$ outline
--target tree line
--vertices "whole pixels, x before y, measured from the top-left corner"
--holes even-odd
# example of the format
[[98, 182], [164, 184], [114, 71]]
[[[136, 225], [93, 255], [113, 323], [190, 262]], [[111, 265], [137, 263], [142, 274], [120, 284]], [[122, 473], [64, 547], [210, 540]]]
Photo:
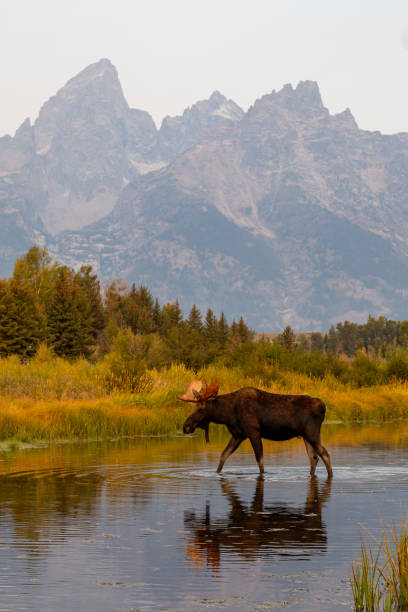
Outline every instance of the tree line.
[[29, 251], [15, 262], [14, 271], [10, 278], [0, 280], [0, 356], [5, 357], [15, 354], [29, 358], [34, 354], [41, 343], [47, 344], [57, 356], [69, 358], [86, 357], [100, 357], [115, 349], [123, 352], [125, 345], [145, 361], [148, 366], [158, 367], [175, 362], [183, 362], [188, 367], [197, 369], [212, 362], [225, 352], [252, 339], [252, 333], [242, 318], [229, 325], [223, 312], [218, 318], [209, 307], [204, 317], [195, 304], [185, 319], [178, 301], [162, 305], [152, 295], [146, 286], [133, 284], [130, 288], [120, 280], [107, 283], [102, 297], [100, 282], [90, 266], [83, 266], [77, 271], [53, 261], [47, 251], [35, 245]]
[[366, 323], [360, 324], [348, 321], [340, 322], [335, 326], [331, 325], [328, 333], [313, 332], [307, 335], [303, 334], [295, 334], [290, 326], [287, 326], [277, 339], [280, 344], [289, 350], [297, 350], [303, 352], [312, 352], [317, 351], [338, 356], [343, 355], [352, 358], [360, 351], [372, 357], [385, 358], [390, 349], [400, 348], [404, 349], [408, 348], [408, 320], [400, 321], [394, 321], [384, 316], [374, 317], [369, 315]]
[[272, 343], [261, 339], [255, 342], [253, 333], [242, 318], [229, 324], [223, 312], [219, 317], [209, 308], [203, 317], [195, 304], [185, 318], [177, 300], [161, 305], [145, 285], [128, 285], [120, 280], [107, 282], [102, 294], [99, 279], [90, 266], [82, 266], [78, 271], [53, 261], [46, 250], [35, 246], [16, 261], [11, 278], [0, 280], [0, 358], [18, 354], [23, 361], [34, 355], [40, 345], [46, 345], [58, 356], [70, 359], [81, 357], [96, 359], [103, 358], [118, 380], [130, 372], [141, 373], [148, 367], [165, 367], [176, 361], [196, 371], [213, 362], [240, 367], [244, 373], [269, 379], [278, 376], [278, 369], [293, 370], [317, 377], [329, 375], [359, 384], [374, 384], [394, 377], [408, 379], [408, 321], [393, 321], [383, 316], [376, 318], [370, 315], [364, 325], [346, 321], [331, 326], [327, 333], [295, 334], [289, 325]]

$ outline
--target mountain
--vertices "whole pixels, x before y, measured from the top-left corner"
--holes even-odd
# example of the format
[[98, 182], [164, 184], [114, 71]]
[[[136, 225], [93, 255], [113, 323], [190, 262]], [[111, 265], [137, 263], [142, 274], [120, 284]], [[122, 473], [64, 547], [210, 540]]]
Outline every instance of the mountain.
[[15, 137], [5, 136], [0, 139], [0, 274], [9, 274], [12, 270], [15, 259], [29, 248], [34, 243], [45, 244], [45, 231], [40, 217], [35, 208], [35, 202], [41, 198], [43, 191], [42, 186], [43, 170], [39, 159], [35, 154], [32, 129], [27, 119], [16, 132]]
[[[104, 216], [112, 210], [123, 187], [140, 175], [166, 165], [179, 154], [209, 135], [213, 131], [242, 118], [243, 112], [237, 105], [215, 92], [208, 101], [203, 101], [186, 110], [182, 117], [166, 118], [158, 131], [148, 112], [130, 108], [125, 100], [116, 69], [107, 59], [103, 59], [89, 66], [72, 79], [43, 105], [33, 127], [27, 119], [13, 138], [7, 136], [0, 139], [0, 177], [1, 181], [0, 206], [6, 205], [18, 195], [37, 220], [36, 229], [54, 235], [65, 229], [79, 229]], [[28, 182], [36, 186], [32, 194], [27, 194], [25, 187]], [[31, 226], [34, 220], [28, 214], [26, 223]]]
[[[73, 266], [91, 262], [103, 278], [122, 278], [130, 282], [147, 284], [162, 301], [178, 298], [186, 311], [195, 303], [204, 311], [209, 305], [229, 318], [242, 316], [257, 330], [280, 331], [286, 323], [303, 330], [326, 329], [333, 321], [366, 319], [369, 314], [407, 319], [408, 267], [408, 134], [385, 135], [359, 129], [349, 109], [334, 116], [324, 107], [317, 84], [308, 80], [261, 97], [246, 113], [218, 92], [192, 106], [179, 117], [164, 119], [159, 131], [147, 113], [128, 109], [115, 70], [106, 59], [84, 70], [46, 103], [32, 129], [26, 122], [13, 138], [0, 138], [0, 169], [8, 162], [6, 178], [11, 180], [0, 196], [0, 215], [10, 215], [10, 226], [15, 227], [15, 243], [27, 244], [30, 239], [42, 240], [57, 258]], [[6, 213], [13, 201], [14, 213]]]
[[179, 117], [165, 117], [158, 134], [158, 147], [163, 158], [171, 160], [196, 144], [208, 138], [218, 138], [229, 131], [234, 123], [240, 121], [244, 115], [243, 111], [234, 101], [230, 100], [215, 90], [208, 100], [201, 101], [184, 111], [183, 115]]
[[121, 88], [116, 70], [108, 60], [102, 60], [96, 64], [91, 65], [70, 81], [53, 97], [44, 104], [33, 128], [36, 155], [41, 157], [44, 169], [44, 190], [46, 197], [38, 206], [41, 217], [48, 231], [54, 234], [66, 228], [80, 228], [108, 213], [113, 208], [120, 190], [138, 175], [135, 163], [151, 158], [156, 139], [156, 126], [148, 113], [129, 109]]

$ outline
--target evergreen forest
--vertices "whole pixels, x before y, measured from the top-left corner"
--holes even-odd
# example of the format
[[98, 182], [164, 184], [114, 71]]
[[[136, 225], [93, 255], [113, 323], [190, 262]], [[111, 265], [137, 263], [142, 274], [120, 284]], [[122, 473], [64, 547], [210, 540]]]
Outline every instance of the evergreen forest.
[[294, 333], [290, 325], [272, 338], [250, 330], [242, 317], [229, 323], [223, 312], [218, 315], [209, 307], [204, 316], [194, 304], [185, 318], [177, 300], [161, 305], [145, 285], [128, 285], [120, 280], [108, 281], [102, 289], [98, 278], [90, 266], [83, 266], [77, 271], [53, 261], [46, 250], [34, 245], [27, 253], [16, 260], [12, 277], [0, 280], [0, 357], [18, 356], [20, 363], [25, 363], [41, 350], [69, 360], [84, 358], [91, 361], [105, 360], [114, 376], [115, 385], [125, 384], [131, 372], [138, 388], [146, 369], [168, 367], [172, 364], [181, 364], [195, 372], [211, 364], [240, 368], [245, 376], [261, 378], [266, 384], [279, 379], [281, 371], [293, 371], [321, 379], [330, 376], [355, 386], [368, 386], [387, 383], [393, 380], [408, 380], [408, 321], [394, 321], [383, 316], [371, 317], [363, 324], [346, 321], [331, 326], [327, 333]]

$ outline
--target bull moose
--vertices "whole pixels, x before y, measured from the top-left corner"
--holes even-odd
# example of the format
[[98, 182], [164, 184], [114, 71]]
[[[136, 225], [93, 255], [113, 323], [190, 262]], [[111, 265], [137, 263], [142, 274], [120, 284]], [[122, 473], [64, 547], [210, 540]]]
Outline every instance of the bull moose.
[[197, 427], [205, 430], [207, 442], [209, 422], [226, 425], [232, 437], [220, 457], [217, 473], [220, 473], [226, 460], [239, 446], [245, 439], [249, 437], [261, 475], [264, 471], [262, 438], [277, 441], [289, 440], [295, 437], [303, 437], [310, 463], [310, 475], [314, 475], [319, 458], [323, 460], [329, 478], [333, 475], [329, 453], [321, 442], [320, 431], [325, 415], [325, 405], [320, 399], [305, 395], [292, 395], [269, 393], [253, 387], [242, 388], [229, 394], [218, 395], [219, 383], [214, 380], [205, 388], [201, 380], [194, 380], [183, 395], [177, 397], [183, 401], [195, 403], [197, 407], [184, 423], [183, 432], [187, 434], [192, 433]]

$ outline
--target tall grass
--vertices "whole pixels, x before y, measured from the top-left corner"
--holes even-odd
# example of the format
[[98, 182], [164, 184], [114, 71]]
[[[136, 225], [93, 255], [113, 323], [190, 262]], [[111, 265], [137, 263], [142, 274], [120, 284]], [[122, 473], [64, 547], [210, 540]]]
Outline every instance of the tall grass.
[[130, 397], [125, 401], [121, 398], [113, 398], [105, 400], [54, 401], [41, 401], [28, 399], [14, 401], [0, 400], [0, 440], [14, 439], [25, 442], [33, 439], [40, 440], [75, 439], [84, 438], [91, 439], [114, 438], [122, 436], [151, 435], [164, 435], [180, 430], [187, 415], [186, 407], [148, 409], [135, 403]]
[[388, 530], [382, 526], [382, 534], [380, 542], [376, 542], [376, 551], [361, 538], [361, 558], [353, 563], [350, 580], [356, 611], [381, 612], [408, 610], [408, 521], [404, 520], [399, 527], [393, 526]]
[[383, 582], [381, 572], [379, 567], [380, 549], [375, 555], [370, 547], [367, 548], [365, 541], [361, 538], [361, 556], [359, 561], [355, 561], [352, 567], [351, 585], [355, 607], [356, 610], [363, 611], [377, 612], [381, 609], [380, 604], [383, 599], [384, 593]]
[[220, 392], [227, 393], [244, 386], [254, 386], [275, 393], [308, 394], [319, 397], [326, 403], [327, 409], [326, 419], [344, 422], [356, 422], [385, 421], [408, 418], [408, 384], [404, 382], [394, 382], [388, 385], [354, 388], [350, 385], [342, 383], [330, 375], [322, 379], [310, 377], [306, 375], [288, 371], [282, 371], [279, 380], [269, 381], [267, 385], [262, 377], [252, 376], [244, 376], [240, 368], [228, 368], [224, 366], [211, 365], [195, 374], [181, 365], [174, 365], [169, 368], [158, 371], [154, 370], [150, 372], [153, 382], [152, 389], [154, 393], [167, 389], [170, 393], [167, 398], [173, 402], [174, 390], [184, 390], [194, 377], [209, 381], [215, 378], [220, 382]]
[[278, 393], [310, 394], [322, 398], [327, 407], [326, 421], [355, 422], [385, 421], [408, 418], [408, 384], [402, 383], [372, 387], [354, 388], [330, 376], [320, 379], [289, 371], [281, 371], [279, 379], [266, 381], [263, 376], [246, 376], [239, 367], [231, 368], [221, 365], [212, 365], [196, 373], [181, 365], [174, 364], [168, 368], [143, 370], [137, 379], [134, 370], [127, 378], [126, 369], [112, 370], [108, 359], [93, 363], [81, 358], [73, 362], [54, 357], [44, 348], [27, 364], [22, 366], [16, 356], [0, 360], [0, 440], [15, 437], [21, 439], [40, 439], [106, 437], [125, 435], [172, 433], [178, 430], [192, 406], [176, 401], [176, 394], [183, 392], [194, 377], [208, 382], [214, 379], [219, 380], [221, 393], [227, 393], [244, 386], [253, 386]]
[[21, 365], [17, 355], [4, 359], [0, 359], [0, 396], [19, 397], [27, 396], [36, 399], [91, 399], [111, 395], [118, 392], [125, 393], [147, 389], [151, 388], [151, 376], [144, 370], [136, 373], [127, 368], [125, 363], [121, 369], [111, 360], [104, 360], [95, 364], [85, 359], [79, 359], [73, 362], [57, 357], [53, 357], [51, 353], [43, 351], [25, 365]]
[[47, 354], [42, 353], [33, 359], [26, 365], [21, 365], [17, 355], [4, 359], [0, 359], [0, 396], [14, 397], [29, 397], [35, 399], [86, 399], [101, 397], [105, 394], [102, 372], [90, 362], [84, 359], [79, 359], [73, 362]]

